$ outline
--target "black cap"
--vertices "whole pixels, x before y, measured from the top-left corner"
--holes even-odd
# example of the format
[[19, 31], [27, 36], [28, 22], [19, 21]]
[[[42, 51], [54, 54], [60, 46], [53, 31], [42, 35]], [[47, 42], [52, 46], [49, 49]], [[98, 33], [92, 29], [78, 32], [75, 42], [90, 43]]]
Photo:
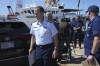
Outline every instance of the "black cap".
[[91, 5], [93, 6], [89, 6], [87, 11], [85, 12], [99, 12], [99, 7], [95, 5]]

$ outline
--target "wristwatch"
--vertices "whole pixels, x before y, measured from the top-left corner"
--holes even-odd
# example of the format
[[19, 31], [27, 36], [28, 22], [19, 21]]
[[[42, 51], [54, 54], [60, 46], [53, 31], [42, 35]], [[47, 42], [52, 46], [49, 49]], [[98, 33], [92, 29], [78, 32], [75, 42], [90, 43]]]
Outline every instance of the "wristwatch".
[[90, 53], [90, 55], [94, 56], [96, 54]]

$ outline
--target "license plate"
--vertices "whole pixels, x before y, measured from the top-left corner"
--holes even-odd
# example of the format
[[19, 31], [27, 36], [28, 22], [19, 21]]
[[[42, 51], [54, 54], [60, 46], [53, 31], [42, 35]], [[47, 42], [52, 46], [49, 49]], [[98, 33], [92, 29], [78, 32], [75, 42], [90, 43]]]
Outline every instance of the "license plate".
[[14, 48], [14, 42], [1, 42], [1, 49], [5, 49]]

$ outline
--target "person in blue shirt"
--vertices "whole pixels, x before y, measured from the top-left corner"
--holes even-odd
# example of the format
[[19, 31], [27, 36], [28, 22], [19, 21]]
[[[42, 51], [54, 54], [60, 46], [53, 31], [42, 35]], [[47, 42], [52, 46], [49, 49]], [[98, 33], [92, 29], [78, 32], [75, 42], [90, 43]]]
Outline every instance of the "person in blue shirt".
[[45, 15], [45, 16], [50, 23], [53, 23], [57, 30], [58, 30], [58, 35], [57, 33], [59, 42], [58, 45], [59, 50], [58, 48], [58, 50], [59, 54], [57, 58], [55, 60], [59, 59], [57, 60], [60, 61], [61, 61], [61, 55], [62, 57], [61, 52], [61, 46], [60, 41], [61, 41], [60, 37], [59, 28], [59, 21], [58, 23], [57, 19], [53, 19], [53, 16], [51, 12], [49, 11], [47, 11]]
[[73, 39], [74, 29], [73, 29], [76, 22], [75, 17], [73, 17], [72, 21], [68, 24], [70, 24], [72, 29], [70, 31], [70, 43], [72, 43]]
[[76, 20], [74, 16], [72, 20], [70, 23], [70, 24], [73, 28], [76, 22]]
[[46, 15], [47, 20], [51, 23], [53, 23], [57, 30], [59, 31], [59, 21], [58, 23], [57, 19], [53, 19], [52, 13], [48, 11], [47, 10], [45, 17]]
[[73, 36], [74, 38], [74, 48], [76, 48], [77, 40], [78, 38], [79, 40], [79, 47], [81, 50], [82, 37], [82, 31], [83, 21], [82, 21], [80, 16], [77, 16], [76, 19], [76, 23], [74, 23], [74, 28], [73, 26], [74, 32]]
[[95, 5], [91, 5], [93, 6], [89, 6], [86, 14], [89, 18], [90, 19], [90, 23], [85, 35], [84, 40], [85, 56], [86, 55], [87, 56], [87, 60], [89, 63], [90, 64], [91, 64], [93, 59], [96, 58], [96, 59], [100, 65], [100, 17], [98, 15], [99, 11], [99, 7]]
[[30, 47], [29, 51], [29, 55], [31, 53], [35, 42], [36, 44], [36, 66], [53, 66], [53, 61], [54, 63], [53, 59], [55, 59], [57, 57], [58, 53], [57, 51], [58, 47], [58, 41], [57, 34], [58, 32], [56, 28], [53, 23], [48, 22], [46, 18], [44, 16], [44, 11], [43, 7], [39, 6], [37, 6], [36, 8], [35, 6], [34, 13], [36, 15], [37, 21], [33, 23], [31, 27], [30, 34], [32, 34], [31, 39]]

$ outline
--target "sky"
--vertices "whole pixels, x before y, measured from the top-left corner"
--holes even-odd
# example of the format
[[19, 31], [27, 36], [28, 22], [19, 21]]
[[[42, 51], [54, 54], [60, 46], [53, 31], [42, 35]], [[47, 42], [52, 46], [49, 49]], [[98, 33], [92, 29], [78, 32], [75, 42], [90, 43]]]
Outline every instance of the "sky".
[[[9, 12], [6, 6], [10, 5], [10, 7], [11, 5], [14, 12], [16, 11], [16, 1], [18, 0], [0, 0], [0, 15], [7, 15]], [[80, 0], [80, 7], [78, 7], [84, 11], [81, 11], [81, 14], [84, 14], [86, 10], [87, 10], [90, 5], [95, 5], [99, 6], [100, 9], [100, 0]], [[64, 3], [65, 4], [65, 8], [75, 9], [79, 8], [77, 7], [78, 3], [78, 0], [61, 0], [58, 2], [59, 4]], [[36, 5], [44, 6], [44, 4], [43, 0], [23, 0], [23, 7], [30, 5], [34, 2], [35, 4], [36, 2]]]

